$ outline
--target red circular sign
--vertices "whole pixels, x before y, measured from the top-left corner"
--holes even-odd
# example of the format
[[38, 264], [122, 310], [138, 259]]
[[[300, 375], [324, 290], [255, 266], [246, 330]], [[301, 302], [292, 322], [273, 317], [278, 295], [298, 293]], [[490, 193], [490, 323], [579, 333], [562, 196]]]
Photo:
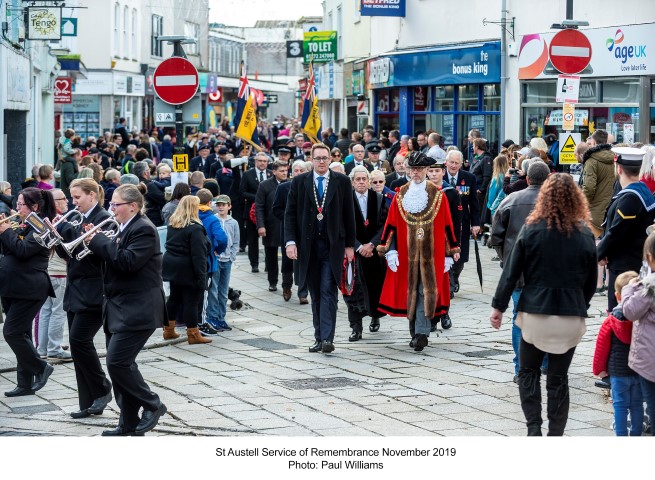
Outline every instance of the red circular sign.
[[155, 71], [153, 77], [153, 88], [160, 99], [165, 102], [174, 105], [180, 105], [185, 103], [192, 99], [197, 92], [199, 84], [198, 72], [192, 63], [181, 57], [171, 57], [160, 64]]
[[215, 93], [209, 93], [208, 95], [208, 99], [210, 102], [219, 103], [223, 101], [223, 93], [222, 88], [219, 87]]
[[572, 29], [568, 29], [560, 31], [553, 37], [550, 43], [549, 51], [550, 61], [555, 68], [562, 73], [569, 74], [577, 74], [584, 70], [590, 63], [592, 54], [592, 48], [588, 39], [582, 32]]

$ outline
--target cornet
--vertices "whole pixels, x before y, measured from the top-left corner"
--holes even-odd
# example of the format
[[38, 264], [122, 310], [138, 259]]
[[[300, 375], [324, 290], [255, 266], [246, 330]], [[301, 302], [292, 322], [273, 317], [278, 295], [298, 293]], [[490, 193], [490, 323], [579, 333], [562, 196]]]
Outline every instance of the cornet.
[[15, 217], [20, 217], [20, 213], [14, 213], [9, 216], [2, 219], [0, 219], [0, 223], [6, 222], [10, 222], [12, 229], [16, 229], [20, 223], [20, 221], [15, 220]]
[[[75, 259], [80, 260], [93, 252], [88, 247], [85, 242], [86, 239], [94, 235], [99, 233], [104, 235], [110, 239], [113, 239], [119, 233], [120, 224], [113, 218], [107, 218], [97, 225], [93, 226], [92, 228], [76, 239], [70, 242], [61, 244], [61, 246], [68, 254], [72, 258], [75, 250], [79, 245], [83, 245], [83, 250], [77, 254]], [[115, 227], [115, 231], [110, 229], [104, 230], [102, 228], [110, 225]]]
[[[84, 215], [76, 208], [69, 211], [58, 219], [52, 226], [55, 228], [63, 222], [67, 222], [71, 224], [71, 226], [76, 227], [82, 224], [84, 220]], [[74, 220], [68, 219], [73, 215], [77, 215], [78, 219]]]
[[42, 219], [34, 212], [31, 212], [25, 219], [25, 223], [31, 226], [35, 230], [34, 237], [37, 242], [42, 246], [49, 249], [63, 241], [63, 239], [56, 230], [48, 218]]

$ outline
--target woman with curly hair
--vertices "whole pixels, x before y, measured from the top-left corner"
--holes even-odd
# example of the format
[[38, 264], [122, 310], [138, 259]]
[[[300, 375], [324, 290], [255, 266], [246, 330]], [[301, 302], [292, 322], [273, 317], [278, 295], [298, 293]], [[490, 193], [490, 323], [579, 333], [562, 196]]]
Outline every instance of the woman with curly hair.
[[519, 371], [518, 380], [521, 405], [527, 422], [528, 436], [541, 436], [541, 406], [540, 367], [545, 354], [549, 354], [546, 385], [547, 393], [547, 412], [549, 423], [548, 436], [562, 436], [567, 422], [569, 405], [568, 371], [576, 347], [586, 330], [585, 321], [590, 301], [596, 290], [597, 265], [595, 241], [589, 226], [590, 215], [586, 199], [569, 174], [552, 174], [542, 185], [535, 207], [518, 235], [515, 245], [505, 265], [493, 300], [490, 321], [493, 328], [500, 328], [503, 314], [506, 310], [513, 291], [520, 277], [524, 277], [524, 285], [518, 305], [516, 323], [523, 331], [519, 351]]

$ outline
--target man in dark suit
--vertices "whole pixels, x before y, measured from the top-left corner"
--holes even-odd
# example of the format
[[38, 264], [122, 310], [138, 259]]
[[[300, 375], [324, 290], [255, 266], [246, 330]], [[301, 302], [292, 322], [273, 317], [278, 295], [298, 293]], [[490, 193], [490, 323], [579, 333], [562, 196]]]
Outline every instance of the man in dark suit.
[[[242, 165], [248, 162], [248, 157], [240, 157], [229, 159], [227, 158], [228, 150], [225, 146], [221, 146], [216, 149], [218, 153], [213, 157], [207, 157], [211, 164], [210, 169], [209, 178], [214, 178], [218, 183], [220, 193], [233, 197], [235, 192], [233, 190], [235, 179], [240, 178]], [[217, 143], [216, 145], [221, 145]]]
[[341, 279], [344, 255], [350, 262], [354, 259], [355, 225], [351, 183], [347, 177], [329, 169], [330, 157], [330, 149], [322, 144], [314, 144], [311, 153], [314, 170], [293, 179], [288, 198], [285, 219], [285, 239], [286, 253], [290, 259], [299, 261], [299, 277], [298, 282], [301, 286], [306, 280], [311, 296], [315, 343], [309, 348], [309, 352], [320, 352], [329, 353], [334, 351], [333, 341], [336, 327], [337, 287]]
[[245, 205], [244, 216], [244, 220], [247, 239], [248, 255], [251, 266], [251, 270], [254, 274], [259, 272], [258, 266], [259, 262], [259, 246], [257, 226], [251, 219], [250, 211], [252, 207], [255, 203], [257, 191], [261, 183], [273, 175], [271, 171], [267, 169], [268, 163], [268, 157], [264, 152], [259, 152], [255, 157], [255, 167], [248, 170], [242, 175], [240, 186], [240, 191]]
[[[279, 161], [275, 161], [272, 166], [273, 174], [270, 178], [261, 183], [257, 191], [255, 203], [258, 234], [262, 239], [264, 245], [265, 261], [269, 284], [269, 291], [273, 292], [277, 291], [278, 275], [279, 271], [278, 260], [278, 251], [281, 245], [280, 231], [281, 225], [281, 221], [273, 214], [273, 205], [276, 189], [282, 183], [287, 181], [288, 173], [288, 167]], [[288, 273], [283, 275], [283, 290], [290, 290], [292, 282], [292, 274]]]
[[451, 150], [447, 155], [446, 161], [447, 171], [444, 180], [456, 189], [460, 196], [462, 208], [461, 223], [461, 234], [460, 236], [461, 252], [459, 260], [455, 262], [453, 266], [450, 270], [450, 286], [451, 296], [459, 291], [459, 277], [469, 257], [469, 239], [471, 233], [475, 238], [479, 234], [480, 228], [480, 211], [477, 193], [477, 181], [474, 175], [462, 169], [463, 159], [462, 153], [456, 150]]
[[[103, 431], [102, 436], [127, 436], [142, 435], [155, 427], [160, 417], [166, 413], [166, 407], [155, 393], [151, 391], [138, 369], [135, 359], [156, 328], [162, 328], [166, 314], [164, 293], [162, 285], [162, 258], [158, 233], [153, 224], [140, 213], [144, 203], [143, 191], [133, 185], [121, 185], [113, 194], [111, 206], [120, 227], [118, 234], [113, 240], [102, 234], [93, 235], [88, 244], [89, 249], [103, 261], [103, 288], [104, 294], [103, 317], [107, 348], [106, 365], [113, 385], [116, 401], [120, 409], [119, 424], [115, 429]], [[142, 406], [144, 411], [140, 419], [139, 412]]]
[[389, 133], [389, 140], [392, 144], [390, 148], [388, 149], [387, 158], [394, 159], [398, 153], [401, 147], [400, 142], [400, 134], [398, 130], [391, 130]]
[[353, 168], [357, 166], [364, 166], [369, 172], [373, 170], [373, 166], [369, 162], [364, 159], [365, 154], [365, 150], [363, 146], [358, 144], [355, 144], [352, 149], [353, 153], [353, 161], [349, 162], [345, 165], [345, 174], [349, 175]]
[[407, 182], [406, 173], [406, 161], [405, 157], [397, 154], [393, 161], [394, 172], [390, 174], [385, 177], [385, 185], [392, 190], [396, 188], [392, 188], [392, 184], [397, 180], [403, 179], [405, 181], [397, 186], [401, 186]]
[[379, 318], [385, 315], [378, 310], [378, 306], [386, 272], [386, 265], [379, 256], [377, 250], [386, 220], [388, 210], [383, 195], [370, 189], [370, 179], [368, 171], [362, 167], [355, 167], [351, 173], [353, 189], [352, 197], [354, 206], [356, 230], [355, 248], [356, 254], [356, 271], [354, 288], [352, 294], [343, 296], [348, 309], [348, 318], [352, 332], [349, 338], [351, 342], [361, 340], [363, 328], [362, 323], [364, 316], [371, 316], [371, 321], [369, 327], [370, 332], [377, 332], [380, 327]]
[[206, 176], [204, 177], [209, 177], [211, 162], [207, 160], [210, 153], [210, 146], [207, 144], [200, 144], [198, 147], [198, 156], [191, 159], [189, 166], [189, 169], [191, 172], [200, 171]]

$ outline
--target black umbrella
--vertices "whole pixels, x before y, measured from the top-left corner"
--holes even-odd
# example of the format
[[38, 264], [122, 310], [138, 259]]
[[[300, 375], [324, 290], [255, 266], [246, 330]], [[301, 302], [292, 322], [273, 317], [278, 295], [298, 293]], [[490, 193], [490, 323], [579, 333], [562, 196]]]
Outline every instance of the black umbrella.
[[474, 240], [474, 246], [476, 261], [476, 265], [479, 281], [480, 281], [481, 291], [483, 291], [483, 284], [482, 267], [481, 263], [478, 243], [477, 238], [475, 235]]

